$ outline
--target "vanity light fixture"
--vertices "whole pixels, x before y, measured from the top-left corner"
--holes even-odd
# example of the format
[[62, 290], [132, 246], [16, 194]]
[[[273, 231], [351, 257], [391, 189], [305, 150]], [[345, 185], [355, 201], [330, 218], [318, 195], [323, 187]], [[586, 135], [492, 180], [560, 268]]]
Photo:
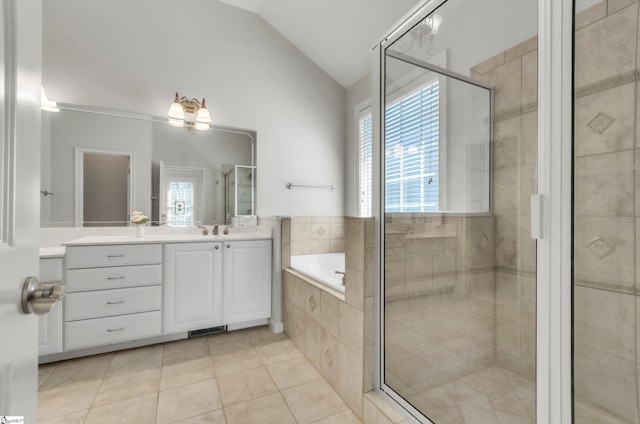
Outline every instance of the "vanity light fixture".
[[180, 97], [179, 93], [175, 93], [175, 98], [168, 112], [169, 124], [179, 127], [187, 127], [190, 131], [194, 129], [201, 130], [208, 130], [212, 121], [209, 111], [207, 110], [204, 97], [201, 102], [195, 98], [189, 99], [184, 96]]
[[60, 110], [57, 106], [57, 102], [52, 100], [49, 100], [46, 95], [43, 87], [41, 85], [41, 110], [52, 112], [59, 112]]

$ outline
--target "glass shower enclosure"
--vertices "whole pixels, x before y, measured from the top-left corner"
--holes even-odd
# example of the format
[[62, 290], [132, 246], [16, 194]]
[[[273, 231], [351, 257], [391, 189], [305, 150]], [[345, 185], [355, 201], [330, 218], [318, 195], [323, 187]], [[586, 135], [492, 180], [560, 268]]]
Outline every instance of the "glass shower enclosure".
[[537, 137], [537, 1], [462, 1], [430, 2], [381, 44], [381, 133], [379, 151], [381, 178], [380, 188], [381, 254], [381, 389], [423, 423], [534, 423], [536, 418], [536, 241], [531, 238], [530, 198], [535, 192]]

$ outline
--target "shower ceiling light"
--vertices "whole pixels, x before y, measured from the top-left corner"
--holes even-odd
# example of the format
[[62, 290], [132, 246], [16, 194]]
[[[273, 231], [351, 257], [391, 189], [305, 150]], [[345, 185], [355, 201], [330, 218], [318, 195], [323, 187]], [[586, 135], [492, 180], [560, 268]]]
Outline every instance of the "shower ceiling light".
[[404, 53], [408, 51], [417, 43], [420, 48], [425, 50], [430, 56], [433, 52], [433, 42], [437, 35], [443, 20], [442, 16], [438, 14], [434, 14], [427, 17], [414, 26], [409, 32], [403, 35], [395, 44], [394, 50]]
[[194, 129], [201, 130], [208, 130], [212, 121], [209, 111], [207, 110], [204, 97], [201, 102], [196, 99], [189, 99], [183, 95], [181, 98], [177, 92], [168, 112], [169, 124], [179, 127], [187, 127], [190, 131]]

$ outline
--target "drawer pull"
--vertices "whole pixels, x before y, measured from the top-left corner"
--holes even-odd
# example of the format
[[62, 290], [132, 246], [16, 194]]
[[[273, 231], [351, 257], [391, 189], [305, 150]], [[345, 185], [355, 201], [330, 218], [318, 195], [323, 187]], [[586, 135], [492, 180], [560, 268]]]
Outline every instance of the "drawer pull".
[[122, 280], [126, 278], [125, 276], [120, 276], [116, 277], [107, 277], [107, 280]]
[[117, 255], [107, 255], [108, 258], [117, 258], [126, 257], [126, 255], [124, 254], [119, 254]]
[[112, 305], [121, 304], [125, 303], [124, 299], [119, 301], [109, 301], [105, 303], [108, 305]]
[[124, 327], [119, 327], [121, 328], [113, 329], [108, 329], [105, 331], [110, 332], [117, 332], [122, 331], [126, 328]]

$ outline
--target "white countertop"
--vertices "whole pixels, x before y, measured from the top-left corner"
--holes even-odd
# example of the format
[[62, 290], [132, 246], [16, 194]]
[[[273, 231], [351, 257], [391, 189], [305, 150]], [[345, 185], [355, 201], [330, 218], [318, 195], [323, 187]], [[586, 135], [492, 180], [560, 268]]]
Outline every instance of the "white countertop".
[[270, 234], [259, 232], [242, 232], [226, 235], [208, 236], [189, 234], [168, 234], [146, 235], [140, 238], [133, 236], [100, 236], [84, 237], [61, 243], [65, 246], [106, 245], [104, 244], [145, 244], [195, 242], [216, 242], [231, 241], [254, 240], [269, 240], [272, 238]]
[[59, 246], [55, 247], [41, 247], [39, 250], [39, 254], [41, 259], [52, 258], [63, 258], [65, 254], [65, 247], [63, 246]]

